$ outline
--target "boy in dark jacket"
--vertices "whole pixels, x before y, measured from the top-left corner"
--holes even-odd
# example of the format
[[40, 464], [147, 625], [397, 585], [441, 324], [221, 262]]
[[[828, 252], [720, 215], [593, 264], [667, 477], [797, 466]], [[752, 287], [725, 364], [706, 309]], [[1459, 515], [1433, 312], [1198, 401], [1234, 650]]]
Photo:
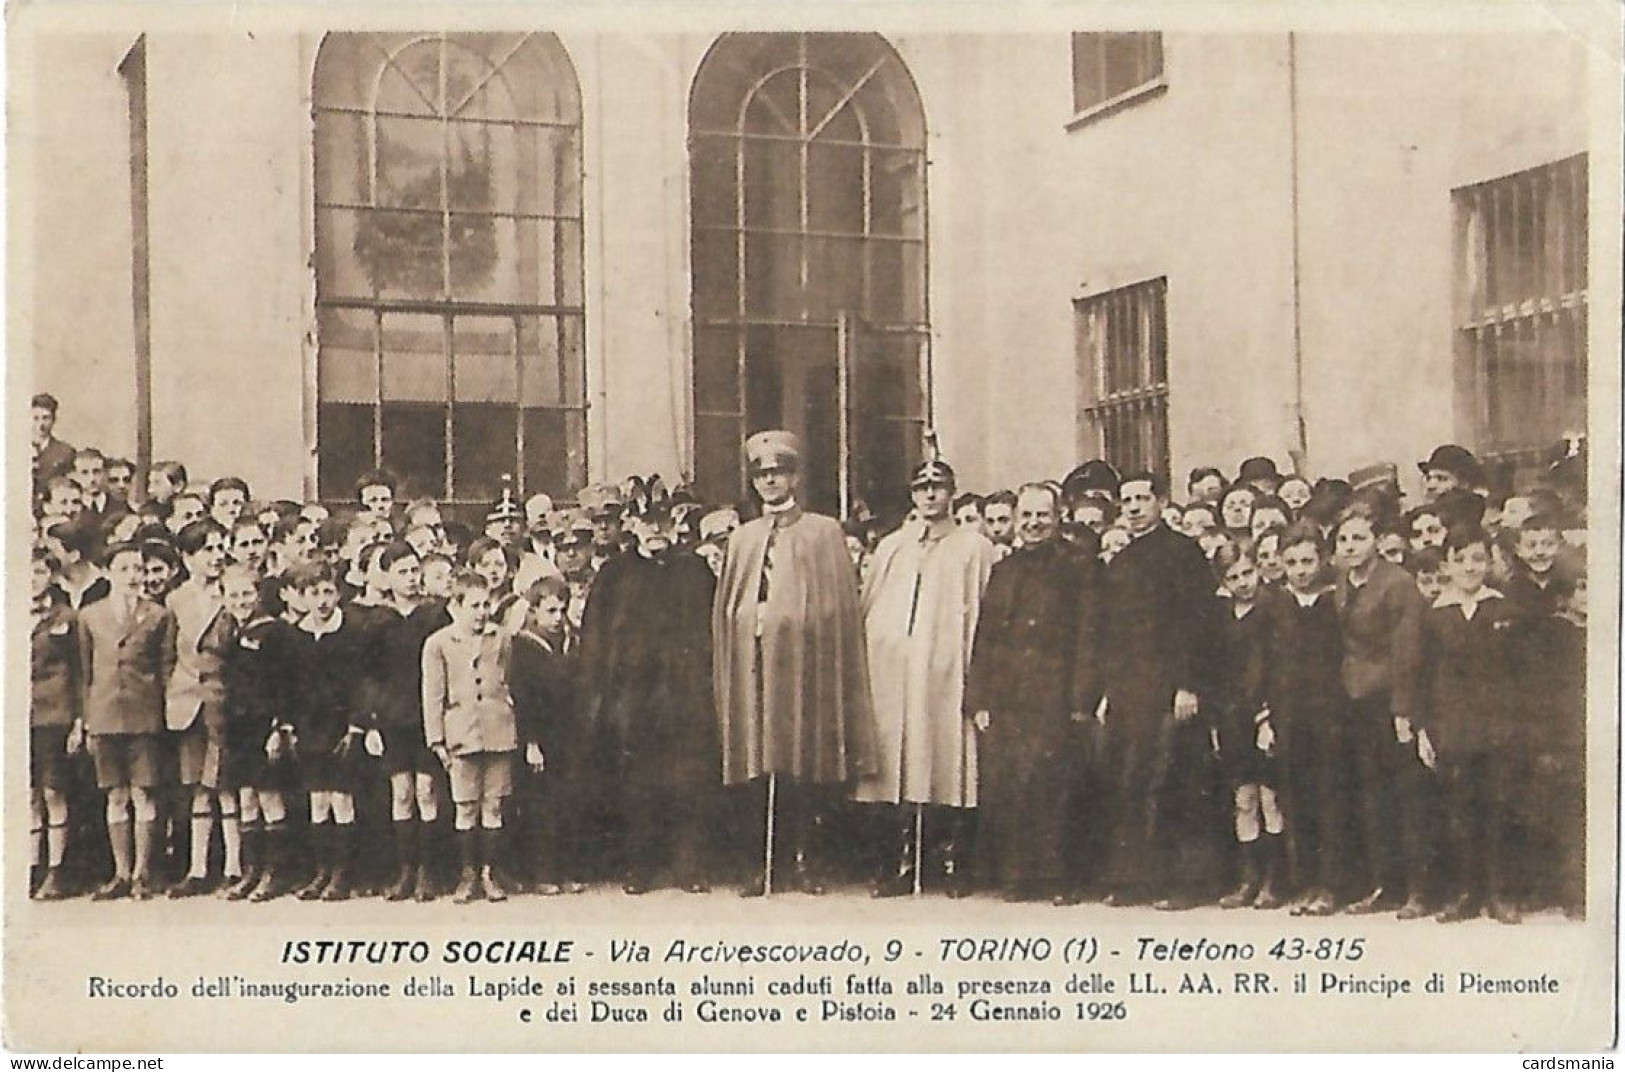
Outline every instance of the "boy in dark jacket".
[[33, 836], [33, 860], [42, 872], [38, 886], [30, 886], [35, 899], [54, 900], [67, 896], [61, 875], [69, 825], [67, 760], [70, 748], [77, 748], [83, 736], [81, 713], [82, 688], [75, 614], [68, 606], [51, 598], [53, 563], [43, 549], [36, 548], [32, 557], [31, 701], [29, 717], [31, 831]]
[[1449, 867], [1446, 879], [1455, 891], [1437, 917], [1442, 923], [1470, 919], [1484, 909], [1501, 923], [1519, 923], [1519, 913], [1506, 897], [1503, 879], [1507, 788], [1504, 774], [1514, 746], [1510, 693], [1514, 683], [1509, 649], [1515, 619], [1508, 599], [1485, 583], [1491, 560], [1490, 536], [1480, 528], [1457, 527], [1448, 534], [1445, 544], [1451, 584], [1424, 615], [1422, 635], [1422, 689], [1419, 697], [1417, 747], [1423, 764], [1440, 771], [1444, 785]]
[[568, 620], [569, 584], [560, 576], [543, 576], [524, 595], [529, 612], [513, 643], [511, 675], [524, 768], [517, 789], [530, 863], [533, 892], [548, 895], [584, 892], [586, 803], [584, 738], [578, 699], [576, 638]]
[[406, 542], [396, 541], [381, 550], [376, 563], [389, 599], [372, 608], [368, 637], [365, 704], [382, 736], [384, 767], [388, 774], [397, 872], [385, 895], [388, 900], [432, 900], [434, 893], [429, 864], [439, 811], [437, 787], [439, 765], [426, 745], [421, 718], [422, 650], [429, 636], [451, 623], [443, 604], [422, 601], [422, 567], [418, 555]]
[[289, 676], [293, 685], [288, 720], [294, 728], [302, 783], [309, 796], [311, 851], [317, 867], [310, 881], [297, 892], [301, 900], [344, 900], [350, 897], [350, 871], [356, 815], [354, 795], [363, 727], [358, 723], [364, 637], [339, 606], [339, 590], [332, 567], [313, 561], [291, 571], [290, 578], [304, 612], [291, 640]]

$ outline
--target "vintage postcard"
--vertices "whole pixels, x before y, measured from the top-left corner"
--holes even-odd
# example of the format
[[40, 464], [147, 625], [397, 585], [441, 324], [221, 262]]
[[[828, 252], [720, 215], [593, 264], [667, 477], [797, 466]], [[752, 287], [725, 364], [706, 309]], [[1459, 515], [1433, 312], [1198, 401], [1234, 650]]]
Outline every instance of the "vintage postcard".
[[1614, 3], [615, 4], [82, 3], [9, 5], [4, 1047], [15, 1053], [391, 1051], [1484, 1051], [1593, 1055], [1617, 1044], [1621, 14]]

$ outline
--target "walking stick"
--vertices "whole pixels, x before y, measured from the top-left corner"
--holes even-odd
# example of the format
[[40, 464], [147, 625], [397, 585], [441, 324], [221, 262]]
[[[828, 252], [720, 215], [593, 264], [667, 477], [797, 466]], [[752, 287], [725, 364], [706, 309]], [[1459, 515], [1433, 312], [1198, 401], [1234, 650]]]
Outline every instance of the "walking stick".
[[773, 891], [773, 866], [775, 826], [776, 775], [770, 772], [767, 788], [767, 797], [765, 831], [764, 866], [764, 896], [770, 896]]
[[914, 857], [913, 896], [919, 897], [923, 891], [923, 804], [916, 803], [914, 807], [915, 811], [914, 834]]

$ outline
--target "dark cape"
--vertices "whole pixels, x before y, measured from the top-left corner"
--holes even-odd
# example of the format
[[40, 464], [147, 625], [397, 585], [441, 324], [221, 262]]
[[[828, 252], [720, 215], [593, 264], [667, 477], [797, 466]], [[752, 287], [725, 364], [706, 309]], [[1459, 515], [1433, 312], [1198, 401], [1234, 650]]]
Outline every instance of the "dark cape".
[[585, 607], [580, 653], [588, 709], [621, 765], [621, 777], [637, 781], [641, 787], [672, 789], [717, 784], [717, 730], [712, 699], [710, 622], [716, 581], [707, 565], [694, 554], [676, 550], [651, 559], [634, 554], [616, 561], [613, 585], [595, 586]]

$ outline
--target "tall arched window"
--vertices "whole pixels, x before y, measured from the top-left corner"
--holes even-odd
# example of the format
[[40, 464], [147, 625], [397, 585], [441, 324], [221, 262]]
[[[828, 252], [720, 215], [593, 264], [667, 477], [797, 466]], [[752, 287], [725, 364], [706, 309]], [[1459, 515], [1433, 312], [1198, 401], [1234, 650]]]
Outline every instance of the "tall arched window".
[[586, 472], [580, 98], [575, 72], [558, 40], [550, 34], [467, 33], [439, 34], [332, 33], [321, 44], [314, 78], [319, 490], [324, 499], [348, 499], [357, 475], [379, 465], [402, 479], [405, 493], [478, 504], [497, 497], [503, 474], [512, 474], [521, 492], [567, 493], [583, 484]]
[[926, 420], [929, 329], [926, 299], [925, 124], [917, 89], [900, 57], [884, 39], [874, 34], [726, 34], [714, 44], [696, 76], [690, 102], [696, 483], [707, 498], [729, 499], [743, 492], [743, 438], [762, 427], [787, 427], [801, 434], [807, 450], [804, 486], [815, 507], [836, 512], [858, 498], [881, 510], [906, 497], [906, 474], [919, 455], [921, 427]]

